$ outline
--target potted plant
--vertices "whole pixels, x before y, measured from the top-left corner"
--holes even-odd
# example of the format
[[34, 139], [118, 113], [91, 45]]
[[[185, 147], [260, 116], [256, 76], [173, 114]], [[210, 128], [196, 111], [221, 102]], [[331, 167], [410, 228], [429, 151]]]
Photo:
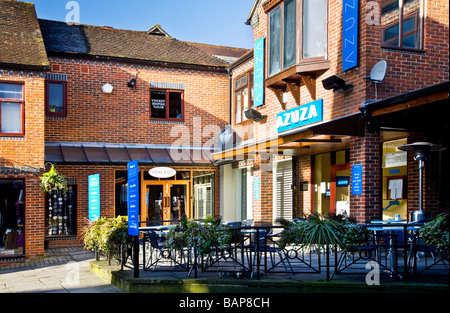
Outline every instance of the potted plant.
[[53, 191], [57, 192], [66, 193], [68, 189], [66, 177], [62, 175], [57, 172], [53, 165], [51, 165], [51, 169], [48, 172], [44, 173], [40, 179], [41, 181], [41, 188], [43, 192], [53, 192]]
[[424, 224], [419, 231], [425, 244], [433, 247], [439, 252], [444, 259], [449, 260], [449, 214], [445, 213]]

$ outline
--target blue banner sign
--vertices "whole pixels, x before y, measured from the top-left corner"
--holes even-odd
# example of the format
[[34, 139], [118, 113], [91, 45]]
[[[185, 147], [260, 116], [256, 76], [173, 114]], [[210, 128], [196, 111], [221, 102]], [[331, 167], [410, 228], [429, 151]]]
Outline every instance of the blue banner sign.
[[100, 187], [99, 174], [94, 174], [96, 175], [92, 175], [88, 176], [88, 200], [89, 206], [88, 204], [89, 212], [89, 219], [90, 221], [94, 221], [99, 218], [100, 218]]
[[128, 173], [127, 188], [128, 222], [128, 235], [137, 236], [139, 235], [139, 190], [138, 167], [138, 160], [135, 160], [128, 163]]
[[277, 114], [276, 126], [278, 132], [282, 132], [288, 130], [300, 127], [317, 122], [323, 121], [323, 99], [320, 99], [301, 106], [299, 106], [281, 113]]
[[262, 37], [255, 41], [254, 54], [254, 106], [257, 107], [264, 105], [264, 44], [266, 38]]
[[353, 165], [351, 169], [351, 191], [352, 195], [362, 195], [362, 177], [363, 179], [362, 165]]
[[255, 177], [254, 180], [254, 200], [260, 200], [260, 177]]
[[343, 0], [342, 21], [342, 41], [343, 51], [343, 71], [348, 70], [357, 66], [358, 50], [358, 0]]

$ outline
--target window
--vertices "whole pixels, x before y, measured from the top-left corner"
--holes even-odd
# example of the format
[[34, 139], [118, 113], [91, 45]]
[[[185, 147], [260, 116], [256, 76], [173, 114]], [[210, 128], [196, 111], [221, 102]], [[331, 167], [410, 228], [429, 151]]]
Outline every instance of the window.
[[254, 95], [253, 88], [253, 71], [247, 73], [243, 76], [239, 78], [235, 81], [235, 93], [236, 105], [235, 124], [238, 124], [247, 120], [244, 112], [249, 109], [253, 106], [253, 93]]
[[328, 0], [286, 0], [269, 12], [269, 28], [268, 32], [269, 42], [269, 59], [268, 68], [269, 76], [272, 76], [297, 64], [302, 63], [306, 63], [327, 58], [327, 25], [328, 21], [327, 14]]
[[389, 48], [412, 49], [422, 49], [423, 26], [422, 9], [423, 7], [422, 0], [382, 0], [382, 14], [381, 18], [382, 34], [382, 46]]
[[5, 136], [24, 136], [24, 115], [23, 88], [23, 83], [0, 83], [0, 135]]
[[66, 82], [46, 81], [46, 116], [67, 116], [66, 91]]
[[66, 193], [52, 191], [46, 194], [46, 236], [72, 236], [77, 234], [77, 223], [76, 205], [77, 185], [69, 185]]
[[150, 118], [154, 120], [182, 121], [184, 120], [184, 92], [177, 90], [150, 90]]

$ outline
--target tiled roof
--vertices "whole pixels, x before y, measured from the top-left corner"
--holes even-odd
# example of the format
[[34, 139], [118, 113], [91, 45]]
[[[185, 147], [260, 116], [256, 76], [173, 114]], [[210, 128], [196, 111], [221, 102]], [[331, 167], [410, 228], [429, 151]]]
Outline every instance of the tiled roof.
[[48, 68], [49, 64], [38, 22], [34, 5], [35, 4], [15, 1], [4, 1], [0, 0], [0, 66], [4, 67], [28, 69], [36, 69], [43, 70]]
[[84, 56], [91, 56], [146, 61], [161, 63], [178, 64], [224, 68], [228, 65], [226, 62], [207, 53], [193, 46], [170, 37], [152, 35], [147, 32], [116, 29], [109, 27], [105, 27], [86, 25], [71, 25], [61, 22], [45, 20], [39, 20], [47, 52], [73, 54], [78, 54]]

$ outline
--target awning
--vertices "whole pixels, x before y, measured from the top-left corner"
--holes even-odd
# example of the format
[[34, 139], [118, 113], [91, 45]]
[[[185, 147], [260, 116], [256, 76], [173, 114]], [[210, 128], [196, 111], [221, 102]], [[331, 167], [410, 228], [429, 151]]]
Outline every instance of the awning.
[[446, 113], [449, 108], [449, 94], [450, 82], [444, 82], [383, 99], [361, 106], [361, 110], [372, 128], [384, 131], [422, 132], [448, 138], [448, 117]]
[[213, 154], [213, 158], [215, 162], [232, 159], [237, 156], [251, 154], [260, 151], [267, 151], [270, 153], [282, 153], [287, 150], [300, 150], [315, 144], [325, 143], [329, 144], [340, 143], [342, 137], [353, 136], [364, 137], [365, 125], [365, 121], [362, 113], [356, 113], [344, 117], [335, 119], [330, 121], [322, 122], [279, 134], [278, 136], [257, 141], [247, 142], [221, 152]]
[[211, 165], [212, 161], [211, 155], [213, 151], [211, 148], [187, 146], [181, 147], [166, 145], [150, 145], [128, 144], [91, 143], [45, 142], [45, 162], [64, 163], [107, 163], [122, 164], [138, 159], [139, 163], [158, 164], [186, 164]]

